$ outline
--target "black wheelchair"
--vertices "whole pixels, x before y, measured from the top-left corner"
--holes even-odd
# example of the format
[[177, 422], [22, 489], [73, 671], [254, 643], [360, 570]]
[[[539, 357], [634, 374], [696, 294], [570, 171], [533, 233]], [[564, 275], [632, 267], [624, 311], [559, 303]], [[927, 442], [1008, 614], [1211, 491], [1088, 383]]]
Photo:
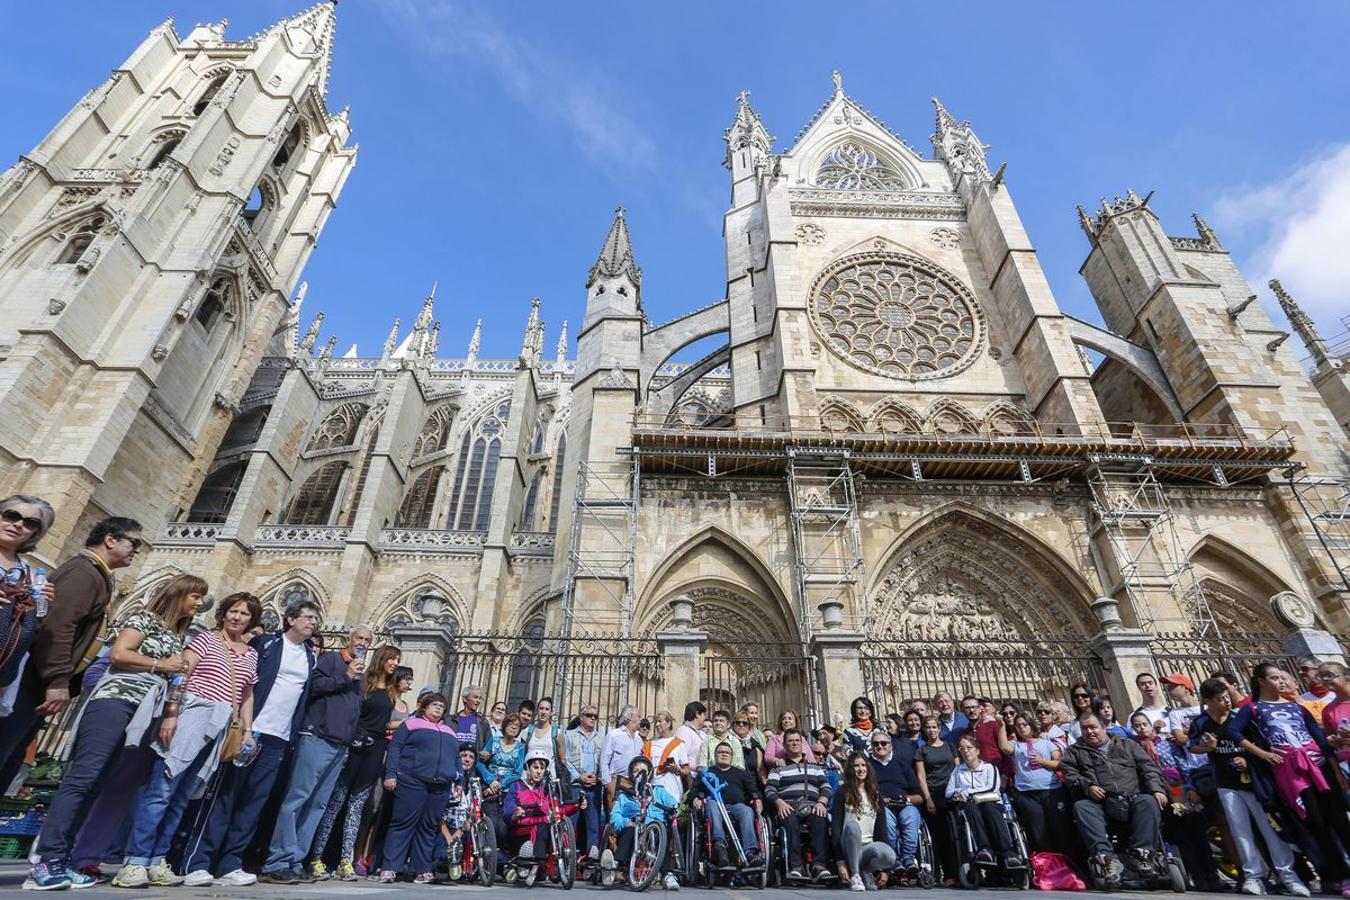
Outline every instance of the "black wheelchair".
[[[732, 886], [746, 885], [764, 889], [768, 887], [774, 872], [774, 858], [773, 836], [767, 819], [763, 814], [755, 813], [758, 859], [751, 863], [750, 848], [742, 846], [735, 824], [719, 801], [707, 799], [702, 810], [690, 808], [688, 819], [688, 852], [685, 865], [686, 883], [702, 882], [709, 889], [725, 883]], [[717, 866], [714, 858], [712, 820], [713, 815], [720, 815], [727, 838], [731, 866]]]
[[[981, 859], [978, 854], [976, 838], [965, 803], [954, 803], [950, 809], [950, 819], [953, 832], [957, 863], [957, 881], [961, 888], [974, 889], [992, 883], [1024, 889], [1030, 888], [1032, 872], [1027, 841], [1006, 794], [990, 795], [973, 798], [982, 810], [985, 804], [993, 804], [1009, 836], [1008, 850], [992, 851], [989, 859]], [[996, 843], [990, 835], [990, 845]]]

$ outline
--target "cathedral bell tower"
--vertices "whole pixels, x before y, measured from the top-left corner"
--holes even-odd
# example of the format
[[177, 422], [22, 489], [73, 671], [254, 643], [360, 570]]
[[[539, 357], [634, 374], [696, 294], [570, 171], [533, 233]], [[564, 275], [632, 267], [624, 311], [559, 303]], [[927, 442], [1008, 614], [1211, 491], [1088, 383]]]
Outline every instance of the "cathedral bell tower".
[[330, 114], [325, 100], [335, 29], [334, 4], [324, 2], [242, 41], [225, 38], [226, 22], [196, 27], [180, 38], [171, 19], [159, 25], [109, 78], [86, 95], [35, 148], [0, 176], [0, 400], [9, 413], [0, 422], [0, 490], [41, 495], [53, 503], [59, 516], [39, 551], [49, 559], [73, 552], [91, 522], [110, 514], [133, 516], [149, 524], [170, 518], [195, 495], [237, 402], [286, 312], [288, 299], [355, 162], [347, 110]]

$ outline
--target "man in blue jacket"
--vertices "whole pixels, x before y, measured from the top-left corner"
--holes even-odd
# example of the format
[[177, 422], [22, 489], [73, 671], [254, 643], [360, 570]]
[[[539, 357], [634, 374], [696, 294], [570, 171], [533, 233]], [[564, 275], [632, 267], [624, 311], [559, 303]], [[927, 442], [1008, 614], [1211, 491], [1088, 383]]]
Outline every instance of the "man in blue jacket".
[[243, 870], [241, 857], [259, 825], [260, 816], [286, 759], [293, 738], [300, 731], [316, 657], [308, 642], [320, 622], [320, 606], [311, 600], [299, 600], [284, 611], [285, 631], [258, 635], [250, 643], [258, 654], [258, 680], [254, 688], [254, 738], [258, 744], [257, 756], [249, 766], [226, 765], [203, 832], [188, 844], [185, 886], [202, 886], [216, 881], [225, 886], [247, 886], [257, 881], [257, 876]]
[[[323, 653], [313, 669], [302, 727], [296, 745], [289, 781], [278, 814], [261, 880], [268, 883], [291, 884], [307, 879], [304, 866], [315, 832], [326, 808], [355, 732], [363, 696], [364, 659], [374, 634], [368, 625], [359, 625], [352, 629], [345, 649]], [[322, 880], [329, 877], [321, 862], [315, 864], [311, 877]]]
[[891, 736], [877, 730], [871, 737], [869, 758], [877, 778], [878, 786], [885, 809], [888, 841], [896, 851], [900, 867], [911, 877], [918, 875], [916, 858], [921, 820], [920, 807], [923, 801], [914, 763], [916, 745], [906, 738], [893, 745]]
[[940, 691], [933, 697], [933, 704], [939, 721], [940, 731], [940, 739], [944, 742], [956, 743], [959, 739], [971, 726], [970, 720], [957, 708], [953, 696], [945, 691]]

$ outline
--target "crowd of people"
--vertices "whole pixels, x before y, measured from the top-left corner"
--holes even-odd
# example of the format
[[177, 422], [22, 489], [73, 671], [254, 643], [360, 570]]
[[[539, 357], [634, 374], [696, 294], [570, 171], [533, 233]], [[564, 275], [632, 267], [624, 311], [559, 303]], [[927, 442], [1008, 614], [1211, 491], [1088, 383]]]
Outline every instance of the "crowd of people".
[[[640, 825], [658, 821], [678, 847], [683, 822], [707, 822], [709, 867], [732, 874], [763, 870], [772, 852], [789, 883], [843, 884], [860, 891], [932, 879], [955, 885], [965, 865], [1005, 873], [1028, 872], [1048, 861], [1089, 872], [1105, 886], [1156, 875], [1161, 847], [1174, 849], [1196, 889], [1350, 895], [1350, 673], [1339, 662], [1302, 659], [1293, 674], [1274, 661], [1257, 664], [1246, 686], [1233, 673], [1217, 672], [1197, 686], [1183, 673], [1138, 676], [1139, 705], [1122, 717], [1109, 697], [1080, 681], [1065, 698], [1030, 703], [940, 692], [880, 718], [871, 698], [855, 698], [846, 726], [810, 725], [793, 709], [763, 721], [758, 703], [713, 710], [693, 699], [675, 716], [626, 706], [605, 723], [593, 702], [558, 717], [552, 697], [492, 701], [474, 685], [449, 698], [430, 686], [412, 698], [413, 676], [394, 645], [375, 646], [371, 627], [355, 626], [342, 647], [323, 651], [315, 636], [321, 609], [304, 599], [285, 609], [279, 631], [263, 631], [260, 599], [242, 591], [219, 600], [210, 629], [191, 629], [211, 586], [190, 573], [172, 577], [102, 645], [99, 640], [116, 570], [131, 563], [142, 543], [139, 523], [112, 517], [95, 525], [82, 552], [44, 578], [20, 560], [52, 525], [52, 508], [35, 497], [0, 500], [0, 776], [8, 786], [40, 724], [80, 697], [63, 771], [32, 852], [28, 890], [78, 889], [107, 881], [101, 863], [116, 855], [115, 887], [287, 884], [327, 879], [429, 882], [460, 875], [472, 805], [492, 824], [495, 851], [489, 864], [531, 883], [558, 867], [553, 825], [566, 818], [580, 865], [620, 882]], [[691, 878], [685, 853], [673, 851], [658, 862], [660, 883], [672, 890]], [[763, 835], [781, 834], [771, 851]]]

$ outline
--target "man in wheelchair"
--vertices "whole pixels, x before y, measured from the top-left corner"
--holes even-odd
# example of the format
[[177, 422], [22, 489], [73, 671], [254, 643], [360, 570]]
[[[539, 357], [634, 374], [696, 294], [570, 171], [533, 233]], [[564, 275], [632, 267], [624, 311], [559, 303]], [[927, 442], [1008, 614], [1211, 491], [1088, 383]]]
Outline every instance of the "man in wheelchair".
[[1155, 878], [1162, 875], [1158, 861], [1158, 850], [1161, 846], [1161, 810], [1169, 800], [1166, 788], [1157, 766], [1141, 746], [1134, 741], [1110, 735], [1101, 719], [1092, 712], [1080, 716], [1081, 738], [1064, 753], [1060, 767], [1067, 789], [1075, 799], [1073, 809], [1075, 822], [1094, 869], [1107, 884], [1118, 882], [1126, 869], [1115, 852], [1108, 829], [1111, 825], [1127, 831], [1129, 867], [1140, 877]]
[[[626, 871], [635, 849], [638, 827], [647, 822], [657, 822], [668, 828], [678, 811], [679, 800], [661, 785], [653, 782], [653, 764], [645, 756], [636, 756], [629, 762], [627, 779], [620, 779], [607, 824], [617, 837], [617, 846], [613, 852], [606, 846], [601, 853], [601, 882], [607, 886], [614, 884], [617, 873]], [[672, 854], [667, 852], [659, 864], [664, 887], [670, 890], [679, 890], [679, 884], [673, 871]]]
[[[733, 765], [733, 750], [727, 742], [716, 744], [713, 765], [706, 770], [695, 785], [693, 806], [707, 815], [713, 839], [712, 851], [714, 867], [725, 868], [733, 865], [755, 867], [763, 865], [755, 825], [755, 813], [762, 813], [762, 800], [754, 777], [745, 769]], [[728, 852], [727, 818], [734, 826], [742, 856], [733, 863]]]
[[831, 791], [824, 768], [808, 761], [804, 754], [804, 736], [799, 730], [789, 729], [784, 732], [784, 763], [769, 773], [765, 794], [767, 804], [786, 833], [787, 878], [795, 882], [805, 879], [802, 840], [803, 828], [807, 831], [811, 854], [810, 877], [813, 881], [832, 880], [836, 877], [826, 865], [829, 854], [829, 807]]

